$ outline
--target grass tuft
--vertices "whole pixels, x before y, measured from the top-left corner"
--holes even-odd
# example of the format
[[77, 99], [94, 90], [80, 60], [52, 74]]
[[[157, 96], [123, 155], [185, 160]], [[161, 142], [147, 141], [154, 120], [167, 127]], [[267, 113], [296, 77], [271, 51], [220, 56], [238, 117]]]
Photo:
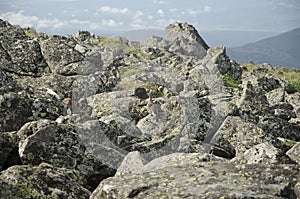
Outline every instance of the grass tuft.
[[227, 86], [235, 88], [241, 89], [241, 84], [237, 81], [236, 81], [227, 74], [223, 75], [221, 75], [221, 77], [225, 82]]

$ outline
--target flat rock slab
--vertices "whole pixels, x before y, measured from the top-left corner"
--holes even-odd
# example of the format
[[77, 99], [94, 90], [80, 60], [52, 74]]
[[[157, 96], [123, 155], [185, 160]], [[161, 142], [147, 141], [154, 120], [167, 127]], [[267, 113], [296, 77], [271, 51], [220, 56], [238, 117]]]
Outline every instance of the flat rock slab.
[[259, 164], [237, 165], [229, 163], [211, 162], [200, 162], [196, 163], [181, 165], [177, 165], [139, 174], [126, 174], [106, 179], [99, 184], [98, 188], [91, 194], [90, 199], [103, 198], [193, 198], [283, 198], [296, 198], [294, 187], [300, 179], [300, 170], [298, 166], [294, 165], [267, 165]]

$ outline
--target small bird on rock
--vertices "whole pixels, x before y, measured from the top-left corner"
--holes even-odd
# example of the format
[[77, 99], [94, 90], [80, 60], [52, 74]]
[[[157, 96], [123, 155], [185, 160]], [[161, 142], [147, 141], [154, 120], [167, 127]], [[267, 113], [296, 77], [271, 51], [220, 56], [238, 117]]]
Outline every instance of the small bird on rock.
[[146, 108], [149, 114], [155, 116], [156, 118], [157, 120], [159, 116], [161, 111], [161, 108], [159, 103], [155, 103], [152, 98], [152, 95], [153, 91], [150, 91], [148, 95], [149, 97], [147, 101], [147, 103]]

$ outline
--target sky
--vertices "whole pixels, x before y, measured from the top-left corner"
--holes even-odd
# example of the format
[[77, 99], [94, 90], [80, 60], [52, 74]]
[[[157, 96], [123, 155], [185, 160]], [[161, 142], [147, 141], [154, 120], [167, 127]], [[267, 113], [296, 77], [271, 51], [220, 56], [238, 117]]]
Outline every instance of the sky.
[[0, 18], [8, 21], [13, 24], [17, 24], [23, 27], [33, 27], [38, 31], [45, 32], [48, 34], [69, 34], [73, 35], [79, 30], [87, 30], [93, 32], [97, 35], [111, 35], [119, 32], [137, 29], [152, 28], [159, 28], [163, 29], [169, 24], [176, 21], [183, 22], [187, 22], [193, 25], [200, 31], [245, 31], [268, 32], [283, 32], [291, 30], [300, 26], [300, 0], [186, 0], [182, 1], [174, 0], [72, 0], [0, 0]]

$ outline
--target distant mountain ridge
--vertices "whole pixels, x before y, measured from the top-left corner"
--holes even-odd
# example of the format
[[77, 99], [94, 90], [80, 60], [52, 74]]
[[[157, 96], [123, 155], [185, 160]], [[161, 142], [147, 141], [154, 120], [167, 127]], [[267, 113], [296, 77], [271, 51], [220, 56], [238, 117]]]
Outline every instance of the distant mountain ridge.
[[227, 52], [229, 56], [239, 62], [244, 63], [251, 61], [258, 63], [269, 63], [272, 65], [292, 68], [296, 68], [300, 69], [300, 27], [276, 36], [275, 36], [252, 43], [247, 44], [242, 46], [233, 48], [229, 48]]

